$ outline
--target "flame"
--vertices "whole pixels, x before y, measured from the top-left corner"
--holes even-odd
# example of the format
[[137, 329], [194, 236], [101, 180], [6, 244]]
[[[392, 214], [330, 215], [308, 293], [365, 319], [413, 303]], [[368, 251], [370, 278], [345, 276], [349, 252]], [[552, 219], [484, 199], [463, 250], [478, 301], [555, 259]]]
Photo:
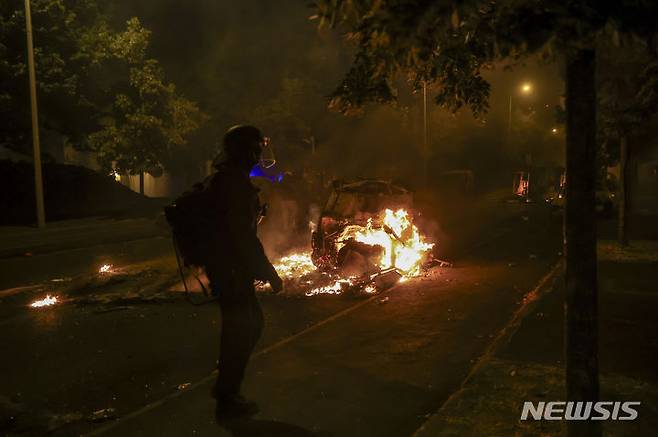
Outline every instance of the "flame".
[[99, 273], [109, 273], [112, 271], [112, 267], [114, 267], [110, 264], [103, 264], [99, 269]]
[[396, 211], [386, 209], [378, 218], [379, 225], [375, 224], [372, 218], [368, 219], [366, 226], [348, 225], [337, 240], [337, 250], [341, 249], [349, 239], [354, 239], [355, 241], [371, 245], [381, 246], [384, 250], [379, 262], [379, 266], [382, 270], [391, 268], [395, 268], [406, 277], [417, 276], [420, 272], [422, 264], [428, 253], [434, 245], [426, 242], [415, 225], [411, 222], [408, 212], [402, 208]]
[[306, 292], [305, 295], [309, 297], [321, 294], [328, 294], [337, 295], [342, 293], [344, 287], [348, 287], [352, 285], [352, 281], [349, 279], [338, 279], [332, 284], [320, 287], [315, 288]]
[[310, 252], [303, 252], [301, 253], [295, 253], [281, 258], [273, 265], [278, 274], [284, 279], [288, 279], [296, 277], [299, 277], [317, 270], [312, 261]]
[[[355, 282], [356, 278], [343, 278], [335, 280], [332, 284], [311, 289], [304, 294], [309, 297], [322, 294], [339, 295], [345, 290], [355, 286]], [[373, 283], [362, 286], [361, 291], [367, 294], [372, 294], [378, 291], [376, 286]]]
[[[336, 250], [338, 251], [347, 244], [348, 240], [353, 239], [359, 242], [374, 246], [380, 246], [384, 249], [382, 255], [378, 262], [378, 267], [383, 271], [390, 269], [396, 269], [401, 275], [400, 282], [420, 274], [422, 265], [434, 244], [427, 243], [417, 228], [412, 222], [407, 210], [401, 209], [394, 211], [386, 208], [376, 219], [369, 219], [365, 226], [353, 224], [346, 226], [336, 241]], [[367, 294], [377, 293], [378, 289], [374, 283], [357, 277], [339, 278], [332, 274], [326, 272], [321, 274], [325, 279], [332, 278], [330, 284], [310, 289], [304, 293], [307, 297], [323, 294], [338, 295], [355, 286]], [[274, 268], [283, 279], [294, 279], [303, 277], [317, 271], [316, 267], [313, 263], [310, 252], [299, 252], [281, 258], [274, 264]], [[375, 275], [369, 277], [372, 281]], [[309, 278], [307, 284], [312, 284]]]
[[35, 301], [30, 304], [30, 307], [35, 308], [39, 308], [47, 306], [51, 306], [59, 302], [59, 298], [56, 296], [52, 296], [48, 294], [45, 298], [38, 300]]

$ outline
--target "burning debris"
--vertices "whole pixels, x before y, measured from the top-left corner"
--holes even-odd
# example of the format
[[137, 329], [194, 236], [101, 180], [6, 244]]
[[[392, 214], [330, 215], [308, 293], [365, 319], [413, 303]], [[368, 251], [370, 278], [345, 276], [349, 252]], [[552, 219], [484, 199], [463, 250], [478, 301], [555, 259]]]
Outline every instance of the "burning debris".
[[113, 271], [113, 265], [109, 264], [103, 264], [99, 269], [99, 274], [105, 274], [112, 273]]
[[328, 285], [317, 287], [304, 292], [307, 297], [323, 294], [333, 294], [335, 295], [347, 293], [356, 294], [373, 294], [386, 289], [390, 288], [401, 281], [403, 277], [398, 272], [396, 269], [391, 269], [369, 276], [359, 277], [341, 278], [337, 279]]
[[35, 308], [40, 308], [48, 306], [51, 306], [56, 304], [59, 303], [59, 298], [56, 296], [52, 296], [48, 294], [45, 298], [38, 300], [35, 301], [30, 304], [30, 307]]
[[289, 279], [295, 277], [301, 277], [315, 271], [316, 268], [312, 261], [310, 253], [297, 253], [282, 257], [276, 262], [274, 266], [278, 274], [283, 278]]
[[332, 284], [320, 287], [315, 288], [306, 292], [305, 295], [310, 297], [315, 295], [322, 294], [333, 294], [335, 295], [340, 294], [350, 289], [354, 285], [350, 279], [338, 279]]

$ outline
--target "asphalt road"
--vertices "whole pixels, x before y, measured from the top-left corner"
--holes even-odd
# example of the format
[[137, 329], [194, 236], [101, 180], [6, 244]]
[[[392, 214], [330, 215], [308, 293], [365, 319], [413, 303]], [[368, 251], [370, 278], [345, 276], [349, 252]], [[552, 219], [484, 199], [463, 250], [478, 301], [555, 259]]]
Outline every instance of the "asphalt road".
[[[259, 402], [262, 411], [256, 418], [230, 431], [235, 435], [304, 435], [310, 432], [331, 435], [410, 435], [458, 388], [472, 366], [523, 301], [524, 296], [556, 262], [560, 248], [560, 223], [539, 207], [498, 206], [506, 211], [460, 240], [455, 230], [450, 250], [456, 266], [437, 269], [426, 277], [409, 281], [370, 299], [339, 296], [300, 297], [262, 296], [267, 328], [247, 374], [245, 395]], [[15, 420], [3, 425], [12, 434], [39, 434], [50, 428], [57, 435], [77, 435], [90, 432], [106, 435], [214, 435], [226, 432], [213, 423], [209, 387], [217, 356], [219, 312], [214, 304], [194, 308], [182, 300], [113, 306], [64, 304], [42, 310], [25, 307], [34, 292], [4, 295], [0, 323], [0, 371], [3, 377], [0, 393], [14, 411]], [[113, 407], [115, 419], [94, 423], [87, 419], [92, 412]]]

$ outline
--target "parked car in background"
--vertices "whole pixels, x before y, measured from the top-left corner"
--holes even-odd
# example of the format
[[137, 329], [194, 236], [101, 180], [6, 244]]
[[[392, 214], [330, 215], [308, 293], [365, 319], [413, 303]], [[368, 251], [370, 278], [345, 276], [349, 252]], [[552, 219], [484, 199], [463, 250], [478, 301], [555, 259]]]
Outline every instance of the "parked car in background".
[[[618, 185], [617, 179], [615, 175], [607, 172], [605, 180], [599, 182], [595, 193], [596, 213], [605, 218], [613, 216], [618, 207], [618, 200], [616, 196]], [[546, 194], [545, 201], [553, 207], [561, 209], [564, 208], [566, 197], [565, 191], [566, 185], [566, 178], [563, 172], [560, 185], [558, 189]]]

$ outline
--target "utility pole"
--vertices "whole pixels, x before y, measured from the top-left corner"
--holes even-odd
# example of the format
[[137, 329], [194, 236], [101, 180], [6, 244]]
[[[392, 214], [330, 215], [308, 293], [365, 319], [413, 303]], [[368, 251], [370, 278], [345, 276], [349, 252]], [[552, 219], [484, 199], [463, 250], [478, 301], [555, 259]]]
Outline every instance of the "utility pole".
[[423, 162], [423, 175], [425, 184], [429, 184], [429, 167], [428, 163], [429, 159], [429, 146], [430, 142], [429, 131], [428, 112], [427, 89], [427, 83], [425, 80], [423, 83], [423, 148], [422, 152]]
[[[522, 95], [530, 95], [533, 91], [533, 86], [531, 82], [526, 82], [521, 84], [520, 91]], [[509, 95], [508, 116], [508, 134], [511, 134], [512, 126], [512, 94]]]
[[33, 149], [35, 192], [37, 219], [37, 226], [41, 228], [45, 227], [45, 215], [41, 159], [39, 133], [38, 114], [36, 84], [36, 75], [35, 70], [31, 15], [30, 0], [25, 0], [25, 12], [26, 24], [27, 44], [28, 64], [29, 78], [32, 125]]
[[508, 116], [508, 134], [511, 134], [512, 122], [512, 96], [511, 93], [509, 97]]

